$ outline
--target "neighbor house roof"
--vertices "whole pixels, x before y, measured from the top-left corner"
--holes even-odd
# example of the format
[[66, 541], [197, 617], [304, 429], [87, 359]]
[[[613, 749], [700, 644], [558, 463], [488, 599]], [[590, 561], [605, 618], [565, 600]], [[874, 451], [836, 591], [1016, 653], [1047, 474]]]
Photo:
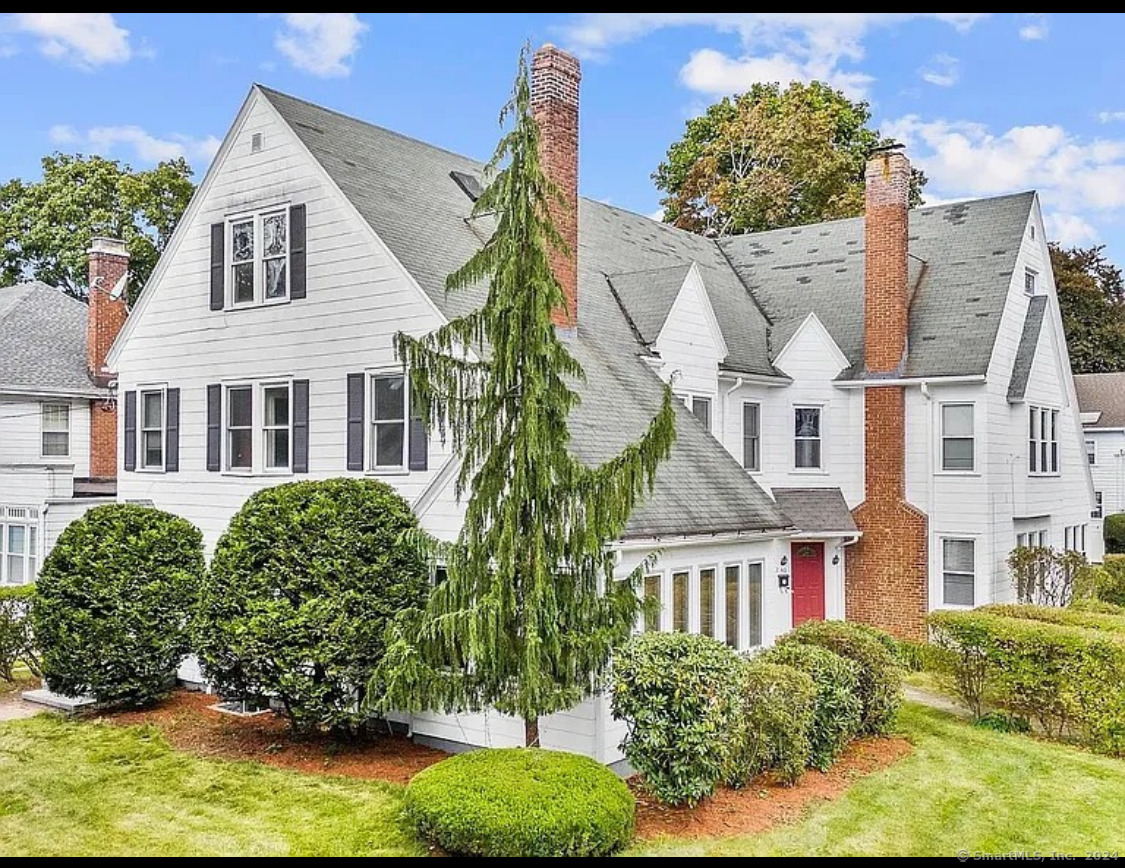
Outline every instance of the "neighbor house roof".
[[86, 365], [86, 338], [87, 308], [85, 304], [55, 288], [38, 281], [0, 288], [0, 392], [7, 390], [49, 395], [100, 396], [106, 392], [94, 386], [88, 377]]
[[859, 530], [839, 488], [774, 488], [772, 493], [778, 504], [799, 530], [806, 533], [858, 534]]
[[1024, 322], [1021, 338], [1014, 361], [1007, 396], [1009, 401], [1018, 401], [1024, 398], [1040, 335], [1047, 299], [1046, 295], [1034, 296], [1029, 300], [1028, 309]]
[[1125, 372], [1111, 373], [1077, 374], [1074, 379], [1080, 410], [1083, 414], [1090, 413], [1100, 413], [1095, 424], [1085, 426], [1091, 428], [1125, 428]]

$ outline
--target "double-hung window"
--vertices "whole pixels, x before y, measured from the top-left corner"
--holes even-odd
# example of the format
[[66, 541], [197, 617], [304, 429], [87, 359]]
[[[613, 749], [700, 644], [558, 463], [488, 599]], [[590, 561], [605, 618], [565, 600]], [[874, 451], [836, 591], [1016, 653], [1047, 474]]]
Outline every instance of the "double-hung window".
[[1058, 432], [1059, 410], [1031, 406], [1029, 410], [1029, 473], [1035, 475], [1053, 475], [1059, 472], [1059, 455]]
[[1085, 443], [1086, 452], [1088, 464], [1092, 466], [1097, 464], [1097, 445], [1095, 440], [1091, 440], [1087, 439]]
[[760, 471], [761, 467], [761, 404], [754, 402], [744, 402], [742, 413], [743, 435], [743, 465], [746, 470], [753, 471]]
[[944, 538], [942, 544], [943, 604], [948, 605], [974, 606], [975, 602], [975, 542], [971, 539]]
[[163, 390], [140, 390], [140, 468], [146, 470], [164, 470], [165, 466], [164, 450], [165, 438], [165, 395]]
[[1102, 518], [1104, 510], [1103, 495], [1103, 491], [1094, 491], [1094, 508], [1091, 514], [1091, 518]]
[[974, 409], [972, 404], [951, 404], [941, 404], [941, 435], [942, 441], [941, 458], [943, 471], [970, 472], [974, 470]]
[[229, 386], [226, 391], [226, 466], [228, 470], [249, 471], [253, 469], [253, 387], [249, 385]]
[[263, 402], [263, 437], [264, 465], [266, 471], [288, 471], [291, 466], [291, 412], [290, 387], [288, 383], [264, 385], [262, 389]]
[[370, 462], [373, 469], [378, 470], [406, 468], [407, 464], [407, 437], [408, 397], [405, 378], [402, 374], [380, 374], [371, 376], [371, 430], [370, 443], [371, 455]]
[[287, 300], [289, 292], [288, 273], [289, 249], [289, 212], [286, 207], [233, 218], [229, 223], [229, 241], [230, 305], [237, 307]]
[[794, 464], [797, 469], [820, 469], [822, 465], [822, 444], [821, 407], [794, 407], [795, 432], [794, 451]]
[[34, 581], [37, 575], [39, 515], [38, 509], [30, 507], [0, 507], [0, 585], [21, 585]]
[[240, 384], [227, 386], [225, 400], [225, 466], [228, 471], [244, 472], [287, 473], [292, 469], [293, 426], [291, 384], [287, 382], [259, 384]]
[[65, 403], [43, 403], [41, 407], [41, 456], [54, 458], [69, 457], [70, 453], [70, 405]]
[[1033, 296], [1036, 294], [1037, 284], [1037, 273], [1030, 269], [1025, 269], [1025, 291], [1028, 296]]

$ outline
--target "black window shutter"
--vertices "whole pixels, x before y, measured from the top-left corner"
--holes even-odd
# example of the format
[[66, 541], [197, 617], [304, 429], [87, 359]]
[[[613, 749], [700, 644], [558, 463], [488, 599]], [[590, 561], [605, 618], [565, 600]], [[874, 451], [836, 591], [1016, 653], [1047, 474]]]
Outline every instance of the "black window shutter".
[[166, 417], [165, 436], [166, 440], [165, 457], [165, 472], [178, 472], [179, 468], [180, 392], [180, 388], [167, 388], [166, 393]]
[[290, 206], [290, 299], [306, 299], [306, 250], [307, 246], [306, 215], [306, 208], [304, 204]]
[[364, 439], [365, 375], [361, 373], [347, 374], [347, 470], [352, 471], [362, 471], [364, 467]]
[[217, 384], [207, 386], [207, 430], [206, 453], [206, 470], [217, 473], [221, 467], [221, 420], [222, 386]]
[[292, 397], [293, 403], [292, 431], [293, 445], [292, 469], [294, 473], [308, 473], [309, 425], [309, 380], [293, 380], [292, 387], [293, 393]]
[[210, 276], [210, 310], [222, 310], [225, 305], [225, 253], [224, 249], [226, 228], [223, 222], [211, 224], [211, 253]]
[[429, 436], [421, 417], [412, 415], [409, 424], [409, 471], [423, 471], [428, 469], [428, 454]]
[[124, 413], [124, 471], [134, 471], [136, 466], [137, 414], [137, 393], [131, 389], [123, 395], [125, 400]]

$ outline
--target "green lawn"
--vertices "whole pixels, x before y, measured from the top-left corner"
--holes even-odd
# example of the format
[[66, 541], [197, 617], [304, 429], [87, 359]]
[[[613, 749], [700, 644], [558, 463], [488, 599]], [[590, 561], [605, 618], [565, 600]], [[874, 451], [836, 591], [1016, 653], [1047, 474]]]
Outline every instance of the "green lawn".
[[657, 842], [634, 849], [637, 855], [794, 856], [952, 856], [962, 849], [995, 853], [1017, 851], [1065, 852], [1084, 857], [1087, 850], [1125, 850], [1125, 762], [1015, 736], [975, 729], [940, 712], [908, 704], [901, 715], [902, 728], [917, 745], [914, 753], [887, 770], [858, 781], [841, 799], [814, 809], [806, 818], [761, 836], [692, 842]]

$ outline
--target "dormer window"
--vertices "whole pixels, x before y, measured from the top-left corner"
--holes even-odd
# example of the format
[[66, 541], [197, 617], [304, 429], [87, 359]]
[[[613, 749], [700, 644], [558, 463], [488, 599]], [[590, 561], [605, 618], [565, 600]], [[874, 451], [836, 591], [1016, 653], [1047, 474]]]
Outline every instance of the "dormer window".
[[1030, 269], [1025, 269], [1025, 293], [1029, 296], [1033, 296], [1036, 294], [1037, 284], [1037, 272]]

